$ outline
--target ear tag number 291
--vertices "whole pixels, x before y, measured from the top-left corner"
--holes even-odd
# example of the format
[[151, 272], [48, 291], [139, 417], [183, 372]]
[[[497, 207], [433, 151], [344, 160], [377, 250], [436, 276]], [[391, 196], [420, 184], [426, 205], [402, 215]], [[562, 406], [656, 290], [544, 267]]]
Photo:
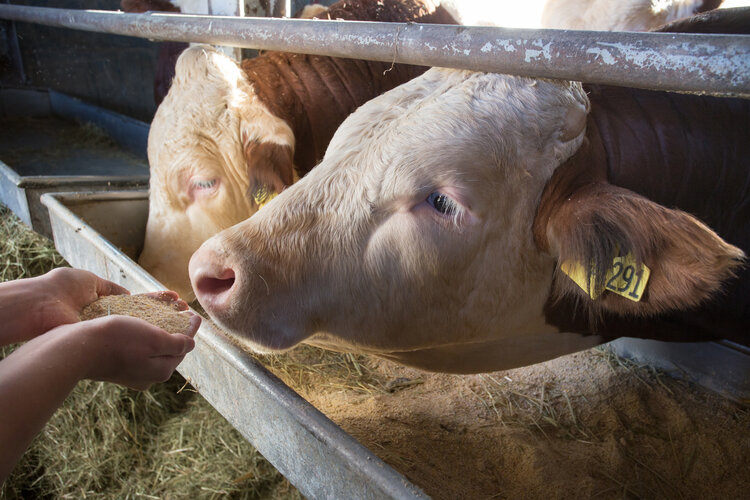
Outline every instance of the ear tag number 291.
[[[650, 274], [650, 269], [644, 264], [638, 265], [630, 254], [614, 258], [612, 266], [607, 272], [605, 279], [605, 290], [615, 293], [635, 302], [640, 301], [645, 290]], [[561, 270], [566, 274], [595, 300], [598, 296], [594, 286], [596, 278], [592, 273], [589, 284], [586, 288], [586, 277], [583, 267], [578, 263], [564, 262], [561, 266]]]

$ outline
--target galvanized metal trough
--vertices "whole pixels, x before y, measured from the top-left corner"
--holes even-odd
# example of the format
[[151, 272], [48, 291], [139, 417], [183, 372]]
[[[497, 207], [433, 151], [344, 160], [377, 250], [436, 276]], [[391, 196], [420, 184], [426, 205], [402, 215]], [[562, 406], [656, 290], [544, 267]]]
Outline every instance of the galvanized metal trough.
[[[146, 145], [149, 127], [146, 123], [88, 104], [78, 99], [53, 91], [30, 89], [0, 89], [0, 201], [7, 206], [22, 220], [36, 231], [48, 237], [52, 237], [47, 209], [39, 202], [41, 194], [52, 191], [98, 191], [132, 189], [143, 189], [148, 186], [149, 170], [146, 154]], [[93, 142], [87, 143], [85, 124], [95, 125], [106, 136], [93, 136]], [[116, 145], [101, 141], [103, 137], [112, 139]], [[81, 142], [64, 142], [77, 137]], [[20, 149], [24, 151], [24, 155], [15, 154]]]
[[[272, 374], [255, 359], [235, 345], [219, 330], [204, 321], [196, 338], [196, 347], [177, 369], [222, 415], [308, 498], [426, 498], [418, 485], [413, 484], [336, 425]], [[148, 200], [146, 191], [122, 192], [46, 193], [40, 200], [49, 210], [55, 244], [61, 254], [75, 267], [86, 269], [122, 285], [135, 293], [159, 290], [166, 288], [134, 261], [142, 249], [148, 212]], [[620, 339], [610, 344], [616, 353], [669, 372], [675, 376], [693, 381], [734, 399], [750, 399], [750, 349], [726, 342], [693, 344], [676, 344], [634, 339]]]
[[[204, 321], [196, 337], [196, 347], [179, 366], [178, 370], [198, 391], [211, 404], [286, 477], [308, 498], [410, 499], [427, 497], [421, 490], [354, 439], [263, 367], [258, 361], [235, 345], [220, 331]], [[142, 248], [148, 214], [148, 200], [146, 191], [101, 193], [46, 193], [40, 199], [48, 208], [56, 247], [72, 266], [88, 270], [128, 288], [133, 293], [161, 290], [166, 288], [134, 261]]]

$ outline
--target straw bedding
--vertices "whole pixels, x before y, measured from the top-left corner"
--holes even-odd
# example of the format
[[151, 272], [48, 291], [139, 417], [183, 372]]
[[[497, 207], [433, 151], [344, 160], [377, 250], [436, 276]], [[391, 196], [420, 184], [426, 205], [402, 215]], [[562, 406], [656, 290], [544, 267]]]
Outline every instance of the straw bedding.
[[[358, 357], [350, 372], [363, 374], [367, 387], [353, 385], [351, 376], [331, 363], [332, 373], [320, 368], [318, 376], [286, 362], [273, 369], [326, 415], [435, 499], [659, 498], [670, 499], [702, 498], [744, 498], [750, 489], [750, 408], [743, 402], [734, 402], [698, 387], [620, 358], [604, 348], [597, 348], [524, 368], [478, 375], [452, 375], [428, 373], [372, 358]], [[316, 362], [314, 353], [294, 350], [286, 357], [298, 357], [298, 366]]]

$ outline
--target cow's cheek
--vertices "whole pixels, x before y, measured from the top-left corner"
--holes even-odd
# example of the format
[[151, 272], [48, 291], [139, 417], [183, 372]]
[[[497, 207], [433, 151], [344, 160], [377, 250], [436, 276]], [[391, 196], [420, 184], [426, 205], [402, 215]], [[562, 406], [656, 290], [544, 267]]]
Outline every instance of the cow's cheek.
[[424, 345], [443, 333], [440, 326], [443, 310], [457, 291], [452, 286], [452, 263], [441, 256], [440, 238], [429, 225], [414, 219], [409, 213], [399, 213], [391, 216], [387, 222], [379, 226], [368, 239], [363, 254], [363, 268], [355, 275], [349, 289], [355, 291], [348, 300], [356, 303], [347, 308], [341, 308], [338, 319], [343, 323], [348, 323], [352, 335], [359, 335], [361, 342], [372, 348], [393, 349], [410, 349]]

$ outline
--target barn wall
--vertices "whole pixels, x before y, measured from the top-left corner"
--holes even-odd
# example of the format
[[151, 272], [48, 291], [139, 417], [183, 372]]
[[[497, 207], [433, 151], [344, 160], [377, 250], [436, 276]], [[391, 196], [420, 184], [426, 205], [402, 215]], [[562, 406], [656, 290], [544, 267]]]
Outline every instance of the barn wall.
[[[1, 83], [5, 86], [19, 85], [48, 88], [79, 98], [96, 105], [145, 121], [150, 121], [156, 109], [153, 92], [153, 85], [158, 45], [145, 39], [50, 27], [29, 23], [15, 23], [15, 37], [10, 22], [1, 22], [4, 43], [0, 50], [0, 61], [4, 76]], [[119, 10], [119, 0], [12, 0], [14, 4], [76, 9]], [[12, 45], [17, 39], [22, 72], [14, 71], [5, 72], [6, 64], [9, 68], [13, 66]]]
[[[53, 89], [68, 95], [80, 98], [90, 103], [150, 123], [157, 106], [154, 96], [154, 80], [160, 43], [139, 38], [50, 27], [39, 24], [0, 22], [0, 87], [36, 87]], [[74, 9], [119, 10], [121, 0], [9, 0], [11, 4]], [[244, 6], [246, 16], [265, 16], [260, 6], [261, 0], [247, 0]], [[329, 5], [336, 0], [292, 0], [291, 4], [294, 12], [310, 2]], [[243, 57], [252, 57], [257, 51], [242, 50]]]

